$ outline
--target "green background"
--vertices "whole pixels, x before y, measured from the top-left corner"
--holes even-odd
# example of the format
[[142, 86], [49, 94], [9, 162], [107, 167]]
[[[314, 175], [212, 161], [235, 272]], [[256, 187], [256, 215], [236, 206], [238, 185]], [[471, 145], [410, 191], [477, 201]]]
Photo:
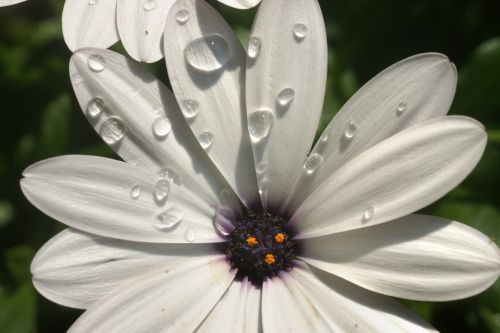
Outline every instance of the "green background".
[[[60, 22], [63, 0], [30, 0], [17, 6], [0, 8], [0, 238], [0, 332], [64, 332], [81, 312], [54, 304], [38, 295], [32, 287], [29, 266], [36, 249], [65, 226], [45, 216], [30, 205], [20, 192], [19, 179], [24, 168], [41, 159], [64, 154], [90, 154], [113, 156], [109, 148], [102, 143], [80, 111], [70, 85], [68, 74], [68, 61], [71, 55], [63, 42]], [[494, 239], [500, 239], [500, 201], [498, 193], [500, 186], [500, 79], [500, 7], [498, 0], [415, 0], [411, 1], [371, 0], [322, 0], [321, 4], [326, 21], [329, 45], [329, 70], [326, 99], [321, 127], [325, 126], [338, 109], [360, 86], [375, 74], [398, 60], [417, 53], [432, 51], [445, 53], [457, 65], [459, 73], [458, 91], [450, 113], [472, 116], [486, 125], [489, 140], [483, 160], [464, 183], [423, 212], [458, 220], [475, 227]], [[500, 281], [487, 291], [466, 300], [441, 303], [405, 302], [442, 332], [500, 332]], [[215, 3], [245, 43], [255, 10], [240, 11]], [[167, 77], [164, 62], [147, 66], [165, 81]], [[113, 49], [122, 50], [117, 44]]]

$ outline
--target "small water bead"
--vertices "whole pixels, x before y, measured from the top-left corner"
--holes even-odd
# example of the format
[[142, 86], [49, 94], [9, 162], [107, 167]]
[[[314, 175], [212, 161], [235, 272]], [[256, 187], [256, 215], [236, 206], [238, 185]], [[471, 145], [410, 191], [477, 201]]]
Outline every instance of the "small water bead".
[[77, 86], [81, 84], [84, 80], [82, 76], [78, 73], [73, 73], [71, 76], [71, 81], [74, 86]]
[[306, 25], [302, 24], [295, 24], [293, 28], [293, 32], [296, 39], [301, 40], [305, 38], [307, 34], [308, 29]]
[[89, 2], [89, 5], [95, 5], [97, 2], [97, 0], [89, 0], [88, 4]]
[[279, 105], [283, 107], [286, 106], [288, 106], [293, 100], [295, 96], [295, 92], [293, 89], [289, 88], [284, 88], [286, 89], [281, 90], [278, 95], [277, 98]]
[[265, 110], [261, 110], [253, 113], [249, 116], [248, 121], [248, 127], [250, 135], [252, 142], [257, 143], [268, 136], [273, 126], [274, 120], [274, 115], [269, 111]]
[[198, 102], [194, 100], [190, 99], [188, 99], [181, 102], [181, 106], [182, 112], [185, 118], [190, 119], [194, 118], [198, 115], [200, 106]]
[[322, 163], [323, 161], [323, 157], [316, 153], [312, 153], [306, 161], [304, 165], [304, 169], [308, 175], [313, 174], [319, 167]]
[[267, 163], [263, 161], [256, 163], [255, 167], [256, 171], [258, 174], [262, 174], [266, 172], [268, 167]]
[[196, 239], [196, 233], [194, 229], [190, 228], [186, 230], [184, 236], [186, 241], [191, 243], [195, 241]]
[[402, 102], [398, 105], [397, 110], [398, 113], [402, 113], [407, 109], [408, 103], [404, 101]]
[[106, 120], [102, 125], [99, 132], [101, 137], [107, 144], [111, 145], [116, 143], [122, 140], [126, 133], [126, 128], [123, 124], [120, 118], [116, 117], [111, 117]]
[[170, 191], [170, 183], [169, 181], [165, 179], [161, 179], [155, 184], [154, 189], [154, 198], [157, 202], [161, 202], [165, 201]]
[[267, 193], [269, 190], [269, 179], [265, 177], [262, 177], [258, 182], [258, 190], [260, 195]]
[[178, 23], [180, 24], [184, 24], [189, 20], [190, 14], [187, 10], [183, 9], [184, 10], [179, 10], [176, 14], [175, 18]]
[[248, 53], [248, 57], [252, 58], [253, 59], [257, 58], [260, 53], [261, 48], [262, 46], [262, 42], [260, 39], [260, 38], [255, 37], [251, 37], [249, 41], [247, 53]]
[[155, 0], [145, 0], [144, 2], [144, 6], [143, 6], [145, 11], [151, 11], [157, 8], [157, 1]]
[[160, 177], [174, 182], [175, 184], [180, 185], [181, 183], [181, 178], [178, 172], [174, 169], [170, 167], [167, 167], [160, 169], [157, 173]]
[[198, 136], [198, 140], [201, 146], [205, 151], [209, 150], [213, 143], [213, 141], [214, 137], [212, 133], [208, 132], [204, 132]]
[[88, 102], [86, 110], [88, 115], [93, 118], [95, 118], [101, 114], [101, 112], [103, 112], [105, 108], [105, 104], [101, 97], [94, 97]]
[[162, 230], [170, 230], [176, 227], [183, 220], [184, 216], [184, 212], [177, 207], [173, 206], [156, 216], [153, 222], [153, 224], [157, 229]]
[[208, 35], [194, 40], [187, 45], [184, 52], [187, 63], [195, 69], [206, 72], [211, 72], [222, 68], [228, 61], [230, 57], [230, 48], [226, 39], [219, 35]]
[[357, 132], [357, 128], [356, 124], [352, 121], [349, 121], [346, 125], [344, 134], [347, 139], [351, 139], [355, 136]]
[[88, 65], [91, 70], [95, 72], [101, 72], [104, 70], [105, 66], [105, 60], [102, 56], [98, 55], [92, 55], [88, 57], [87, 62]]
[[133, 186], [130, 192], [131, 197], [134, 199], [138, 199], [140, 196], [142, 192], [142, 187], [140, 185], [137, 185]]
[[165, 117], [160, 117], [153, 122], [153, 126], [152, 127], [154, 135], [158, 138], [161, 139], [165, 138], [170, 132], [171, 130], [171, 123], [169, 119]]
[[375, 209], [371, 206], [364, 212], [363, 217], [363, 221], [366, 222], [372, 219], [374, 215], [375, 211]]

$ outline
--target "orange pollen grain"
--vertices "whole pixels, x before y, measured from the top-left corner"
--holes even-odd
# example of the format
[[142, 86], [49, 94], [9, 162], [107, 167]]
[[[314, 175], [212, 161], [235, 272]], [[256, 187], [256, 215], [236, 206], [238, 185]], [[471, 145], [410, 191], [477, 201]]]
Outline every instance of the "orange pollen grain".
[[275, 235], [274, 238], [277, 243], [283, 243], [285, 239], [285, 235], [283, 233], [279, 233]]
[[248, 245], [253, 247], [254, 246], [258, 244], [258, 242], [256, 238], [251, 236], [247, 238], [246, 241]]
[[275, 258], [273, 254], [267, 253], [269, 254], [266, 254], [265, 258], [265, 262], [269, 265], [270, 265], [275, 263]]

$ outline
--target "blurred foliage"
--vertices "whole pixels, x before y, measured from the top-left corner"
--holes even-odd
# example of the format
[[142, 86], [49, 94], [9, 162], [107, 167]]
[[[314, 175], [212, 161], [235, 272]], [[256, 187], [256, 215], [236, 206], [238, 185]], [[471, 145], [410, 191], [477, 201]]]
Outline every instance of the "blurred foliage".
[[[51, 303], [36, 293], [31, 283], [29, 264], [35, 252], [46, 241], [64, 227], [36, 210], [23, 198], [18, 182], [25, 167], [41, 159], [63, 154], [86, 154], [111, 155], [110, 150], [102, 144], [78, 109], [69, 81], [67, 65], [70, 55], [62, 39], [60, 20], [63, 0], [31, 0], [17, 6], [0, 8], [0, 93], [2, 116], [0, 138], [0, 326], [1, 333], [46, 332], [64, 332], [81, 312]], [[500, 240], [500, 176], [500, 92], [500, 3], [495, 0], [420, 0], [408, 1], [386, 0], [320, 0], [327, 27], [330, 60], [326, 99], [321, 124], [323, 129], [338, 109], [364, 82], [389, 65], [407, 56], [422, 52], [433, 51], [446, 53], [459, 69], [459, 84], [451, 113], [467, 115], [479, 120], [487, 127], [489, 142], [483, 159], [472, 174], [462, 185], [423, 212], [458, 220], [477, 228], [495, 240]], [[484, 293], [466, 300], [445, 303], [405, 302], [442, 332], [500, 332], [500, 282]], [[255, 10], [238, 11], [211, 1], [234, 28], [245, 45]], [[164, 63], [160, 61], [147, 67], [163, 80], [167, 79]]]

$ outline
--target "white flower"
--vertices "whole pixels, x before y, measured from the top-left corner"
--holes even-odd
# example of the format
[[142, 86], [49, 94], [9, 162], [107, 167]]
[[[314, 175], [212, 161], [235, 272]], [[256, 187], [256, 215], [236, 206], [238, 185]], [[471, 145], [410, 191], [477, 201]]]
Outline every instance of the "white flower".
[[[463, 298], [481, 292], [495, 282], [500, 272], [500, 251], [491, 239], [464, 224], [435, 217], [411, 214], [443, 196], [466, 177], [481, 157], [486, 141], [485, 131], [478, 122], [463, 116], [446, 116], [455, 91], [456, 70], [446, 57], [438, 54], [420, 54], [393, 65], [372, 79], [339, 111], [306, 160], [321, 113], [327, 67], [327, 45], [321, 12], [317, 0], [264, 0], [253, 25], [247, 57], [234, 34], [217, 13], [203, 1], [178, 0], [166, 20], [166, 60], [174, 93], [135, 63], [112, 51], [86, 48], [75, 53], [70, 64], [71, 80], [81, 107], [95, 129], [126, 162], [91, 156], [66, 156], [45, 160], [26, 169], [21, 184], [26, 197], [46, 214], [70, 226], [40, 249], [32, 264], [33, 282], [41, 294], [58, 303], [87, 310], [69, 331], [74, 332], [307, 332], [407, 332], [434, 331], [431, 327], [386, 295], [417, 300], [440, 301]], [[175, 17], [180, 10], [188, 11], [191, 19], [180, 24]], [[240, 208], [240, 202], [256, 214]]]
[[18, 4], [18, 3], [26, 1], [27, 0], [0, 0], [0, 7], [14, 5], [14, 4]]
[[[130, 56], [138, 61], [153, 62], [160, 60], [163, 56], [162, 42], [167, 15], [175, 0], [65, 0], [62, 18], [63, 33], [67, 46], [73, 51], [85, 47], [92, 47], [107, 48], [120, 40]], [[261, 0], [217, 0], [220, 2], [233, 7], [242, 9], [256, 6]], [[181, 22], [187, 22], [190, 18], [190, 13], [178, 12], [175, 19]], [[167, 29], [166, 34], [173, 33]], [[192, 0], [193, 4], [198, 0]]]

